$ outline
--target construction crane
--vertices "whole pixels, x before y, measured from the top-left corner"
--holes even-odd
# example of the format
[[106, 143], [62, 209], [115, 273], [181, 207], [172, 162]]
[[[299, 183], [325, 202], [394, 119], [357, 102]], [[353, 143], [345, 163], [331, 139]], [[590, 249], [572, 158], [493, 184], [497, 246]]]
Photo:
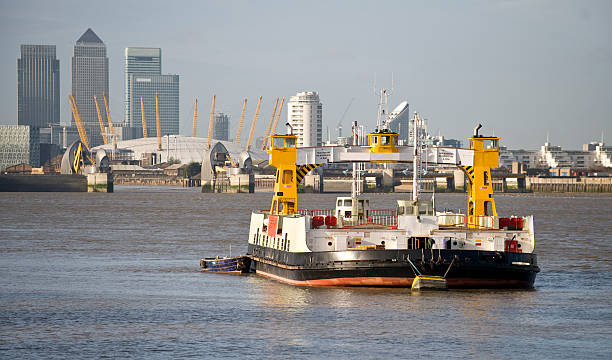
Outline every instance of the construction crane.
[[337, 131], [337, 137], [341, 137], [342, 135], [342, 122], [347, 113], [355, 98], [353, 96], [350, 101], [338, 122], [336, 129]]
[[215, 106], [216, 94], [214, 94], [212, 100], [209, 123], [208, 133], [206, 150], [210, 150], [211, 146], [212, 135], [214, 122], [214, 114]]
[[277, 109], [279, 98], [277, 97], [274, 105], [273, 112], [268, 123], [264, 137], [262, 144], [261, 150], [265, 150], [267, 144], [267, 140], [270, 134], [271, 127], [274, 120]]
[[260, 107], [262, 99], [261, 95], [259, 98], [254, 117], [250, 130], [248, 139], [246, 147], [246, 150], [249, 151], [250, 149], [254, 133], [255, 128], [257, 121]]
[[235, 140], [235, 144], [239, 144], [240, 142], [241, 133], [244, 121], [245, 112], [246, 108], [247, 100], [245, 97], [243, 104], [240, 120], [238, 127], [237, 134]]
[[69, 97], [70, 102], [72, 111], [77, 127], [78, 131], [81, 141], [88, 151], [89, 151], [90, 147], [89, 144], [89, 140], [87, 136], [86, 131], [82, 122], [79, 111], [78, 110], [76, 102], [72, 94], [70, 94]]
[[98, 119], [99, 120], [100, 130], [103, 139], [103, 143], [106, 145], [108, 143], [107, 138], [105, 132], [104, 126], [100, 110], [96, 95], [94, 95], [94, 100], [96, 107]]
[[193, 122], [192, 137], [196, 137], [197, 135], [197, 111], [198, 101], [196, 97], [195, 102], [193, 119]]
[[160, 118], [159, 109], [158, 94], [156, 91], [155, 95], [156, 113], [156, 120], [157, 140], [157, 150], [161, 152], [162, 147], [161, 136], [161, 129]]
[[147, 138], [148, 137], [147, 132], [147, 126], [145, 114], [144, 109], [144, 105], [143, 98], [142, 96], [140, 100], [141, 104], [141, 115], [143, 131], [143, 138]]
[[273, 135], [275, 133], [278, 122], [282, 111], [285, 100], [285, 97], [283, 97], [279, 108], [278, 109], [275, 120], [269, 133], [267, 140], [267, 147], [269, 147], [269, 144], [271, 140], [271, 135]]

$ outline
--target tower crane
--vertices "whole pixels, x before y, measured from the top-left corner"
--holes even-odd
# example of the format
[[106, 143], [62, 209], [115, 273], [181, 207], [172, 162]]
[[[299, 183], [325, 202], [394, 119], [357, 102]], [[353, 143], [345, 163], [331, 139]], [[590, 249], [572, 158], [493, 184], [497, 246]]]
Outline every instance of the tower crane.
[[105, 132], [104, 126], [100, 110], [96, 95], [94, 95], [94, 101], [96, 106], [97, 114], [99, 122], [100, 128], [100, 132], [102, 136], [103, 140], [103, 143], [106, 145], [108, 143], [107, 138]]
[[274, 120], [277, 109], [279, 98], [277, 97], [275, 101], [274, 108], [267, 126], [262, 145], [261, 150], [265, 150], [267, 144], [267, 140], [270, 134], [272, 124]]
[[344, 119], [347, 113], [355, 98], [353, 96], [349, 102], [339, 121], [338, 122], [336, 129], [337, 129], [337, 136], [340, 137], [342, 136], [342, 122]]
[[250, 130], [248, 139], [246, 147], [246, 151], [249, 151], [250, 149], [254, 133], [255, 128], [257, 121], [261, 103], [262, 99], [261, 95], [259, 98], [254, 117]]
[[235, 140], [235, 144], [239, 144], [240, 142], [241, 133], [244, 121], [245, 112], [246, 108], [247, 100], [245, 97], [243, 104], [240, 120], [238, 127], [237, 134]]

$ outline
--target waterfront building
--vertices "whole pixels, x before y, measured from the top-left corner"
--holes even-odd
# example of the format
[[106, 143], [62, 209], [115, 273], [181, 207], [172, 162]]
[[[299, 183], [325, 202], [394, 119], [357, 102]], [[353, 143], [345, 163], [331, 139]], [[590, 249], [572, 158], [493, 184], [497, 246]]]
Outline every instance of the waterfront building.
[[40, 166], [40, 128], [34, 126], [24, 125], [0, 125], [0, 171], [17, 164], [26, 163], [36, 167]]
[[226, 114], [220, 112], [215, 115], [214, 124], [213, 138], [218, 140], [229, 141], [229, 121], [230, 115]]
[[152, 137], [156, 137], [156, 113], [155, 96], [158, 95], [161, 132], [162, 136], [170, 134], [174, 135], [179, 133], [179, 75], [131, 75], [130, 90], [131, 101], [130, 112], [131, 126], [140, 130], [139, 134], [142, 136], [142, 124], [141, 99], [143, 99], [144, 109], [148, 136]]
[[56, 57], [56, 45], [20, 45], [21, 57], [17, 61], [17, 102], [18, 124], [36, 127], [47, 127], [51, 124], [60, 124], [60, 72], [59, 61]]
[[410, 132], [410, 118], [409, 105], [407, 101], [402, 101], [389, 115], [389, 121], [388, 125], [391, 130], [399, 134], [398, 139], [408, 144]]
[[[97, 96], [98, 100], [103, 102], [103, 93], [109, 98], [108, 58], [106, 52], [106, 46], [98, 36], [94, 33], [92, 29], [88, 29], [77, 41], [73, 51], [72, 64], [72, 93], [75, 98], [80, 115], [86, 129], [89, 140], [91, 146], [95, 146], [103, 143], [97, 113], [94, 96]], [[101, 111], [104, 123], [107, 124], [105, 111]], [[74, 117], [71, 124], [75, 124]], [[103, 109], [104, 104], [100, 104]]]
[[290, 98], [287, 109], [288, 117], [288, 122], [291, 126], [293, 130], [293, 134], [297, 136], [297, 147], [303, 147], [318, 146], [322, 145], [322, 105], [317, 92], [300, 92]]
[[[125, 106], [125, 122], [132, 127], [142, 127], [141, 122], [141, 118], [135, 119], [132, 117], [131, 108], [132, 103], [131, 86], [133, 75], [161, 75], [161, 48], [133, 47], [125, 47], [125, 98], [124, 102]], [[138, 100], [138, 106], [140, 106], [139, 99]]]
[[607, 146], [603, 143], [589, 144], [585, 144], [582, 150], [565, 150], [560, 146], [553, 145], [547, 141], [539, 150], [510, 150], [505, 147], [500, 147], [500, 156], [499, 160], [500, 166], [508, 169], [512, 169], [512, 163], [516, 162], [529, 169], [555, 169], [564, 168], [587, 169], [598, 166], [605, 167], [612, 167], [612, 146]]

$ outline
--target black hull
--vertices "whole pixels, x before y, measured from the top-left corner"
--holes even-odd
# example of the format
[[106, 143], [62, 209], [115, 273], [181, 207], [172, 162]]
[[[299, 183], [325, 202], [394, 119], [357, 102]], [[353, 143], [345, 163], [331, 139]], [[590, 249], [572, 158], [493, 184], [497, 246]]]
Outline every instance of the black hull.
[[384, 250], [338, 251], [307, 253], [293, 253], [249, 244], [248, 255], [252, 258], [251, 271], [291, 284], [313, 286], [378, 286], [407, 287], [411, 286], [415, 273], [408, 260], [412, 261], [422, 274], [443, 276], [448, 269], [447, 279], [449, 288], [533, 288], [536, 275], [539, 271], [536, 254], [531, 254], [469, 250]]

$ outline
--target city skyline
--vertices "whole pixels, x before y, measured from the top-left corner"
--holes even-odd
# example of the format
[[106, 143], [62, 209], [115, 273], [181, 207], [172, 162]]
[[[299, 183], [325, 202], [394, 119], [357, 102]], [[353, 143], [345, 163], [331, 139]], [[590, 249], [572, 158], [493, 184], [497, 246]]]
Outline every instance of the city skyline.
[[[0, 3], [3, 54], [0, 58], [0, 73], [6, 80], [0, 90], [0, 124], [17, 124], [15, 62], [20, 44], [56, 44], [61, 68], [61, 118], [64, 123], [70, 118], [68, 65], [69, 49], [83, 30], [92, 27], [105, 41], [109, 57], [111, 114], [114, 119], [123, 119], [124, 80], [122, 51], [129, 46], [152, 46], [162, 48], [167, 55], [165, 72], [181, 74], [180, 134], [190, 135], [194, 98], [199, 98], [201, 119], [208, 110], [213, 94], [217, 94], [217, 109], [238, 117], [244, 97], [249, 99], [246, 118], [251, 122], [257, 97], [263, 95], [260, 117], [272, 113], [273, 99], [303, 91], [317, 91], [327, 108], [322, 128], [330, 127], [331, 133], [351, 98], [356, 97], [343, 122], [345, 132], [353, 119], [371, 129], [375, 126], [377, 100], [372, 90], [375, 77], [377, 88], [390, 87], [391, 72], [395, 79], [395, 89], [390, 101], [391, 108], [405, 100], [428, 121], [431, 132], [466, 141], [476, 123], [483, 123], [483, 132], [502, 136], [502, 144], [512, 148], [538, 149], [549, 132], [551, 143], [575, 150], [586, 142], [612, 136], [611, 107], [606, 95], [612, 92], [612, 71], [609, 67], [612, 50], [606, 35], [612, 30], [607, 18], [612, 6], [607, 1], [590, 3], [501, 1], [427, 4], [398, 2], [380, 4], [364, 2], [332, 2], [328, 5], [273, 2], [262, 5], [238, 2], [188, 3], [156, 12], [162, 3], [154, 1], [144, 12], [138, 4], [84, 4], [69, 1], [58, 7], [42, 2]], [[169, 16], [182, 20], [175, 26], [169, 26], [163, 19]], [[296, 35], [316, 39], [312, 44], [295, 41]], [[320, 19], [315, 26], [300, 27], [315, 15]], [[197, 134], [206, 135], [207, 125], [200, 121]], [[100, 14], [94, 18], [74, 15], [80, 12]], [[262, 136], [264, 129], [260, 121], [255, 134]], [[232, 124], [229, 137], [234, 137], [236, 125]], [[135, 13], [146, 15], [132, 22]]]

